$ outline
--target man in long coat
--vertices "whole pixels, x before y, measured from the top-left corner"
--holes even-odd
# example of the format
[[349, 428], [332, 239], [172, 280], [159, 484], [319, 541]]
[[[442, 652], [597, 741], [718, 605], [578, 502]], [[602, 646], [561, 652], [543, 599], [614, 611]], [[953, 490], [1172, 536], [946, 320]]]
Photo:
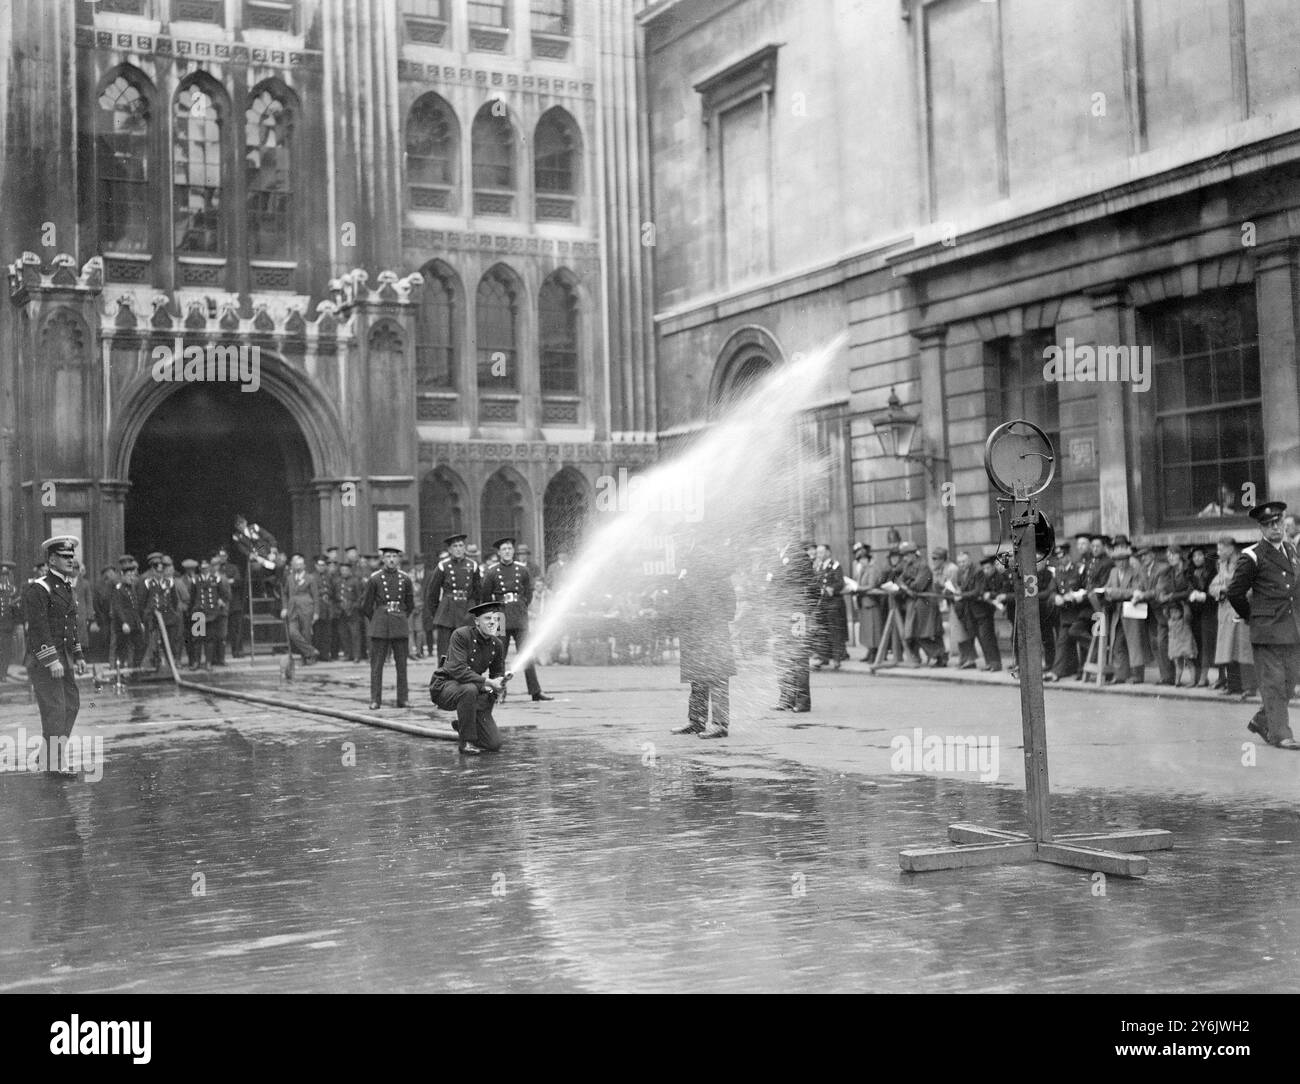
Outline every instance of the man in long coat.
[[914, 543], [906, 542], [899, 547], [904, 559], [904, 571], [898, 582], [909, 601], [903, 632], [903, 638], [909, 650], [915, 656], [920, 648], [926, 652], [928, 664], [933, 667], [946, 666], [947, 658], [943, 645], [937, 598], [927, 596], [936, 590], [931, 569], [919, 557], [918, 547]]
[[695, 734], [702, 738], [726, 738], [729, 727], [729, 680], [736, 672], [730, 626], [736, 615], [736, 595], [730, 576], [730, 562], [720, 559], [691, 532], [678, 558], [681, 566], [675, 585], [673, 607], [679, 646], [681, 682], [690, 684], [686, 724], [673, 729], [673, 734]]
[[1105, 586], [1105, 598], [1119, 609], [1120, 615], [1117, 623], [1113, 650], [1114, 672], [1111, 683], [1143, 684], [1145, 667], [1152, 659], [1146, 617], [1123, 617], [1123, 608], [1127, 603], [1137, 607], [1144, 603], [1151, 606], [1152, 589], [1139, 554], [1133, 552], [1128, 536], [1118, 535], [1113, 540], [1111, 555], [1114, 561]]
[[1262, 737], [1268, 744], [1290, 750], [1300, 750], [1289, 725], [1288, 700], [1300, 677], [1300, 607], [1296, 604], [1300, 589], [1300, 553], [1283, 537], [1282, 514], [1287, 506], [1281, 502], [1270, 502], [1257, 506], [1250, 514], [1257, 521], [1263, 539], [1242, 552], [1226, 594], [1229, 602], [1239, 616], [1250, 623], [1251, 642], [1263, 705], [1248, 724], [1248, 729]]
[[1240, 560], [1241, 545], [1232, 539], [1221, 539], [1218, 543], [1218, 570], [1210, 585], [1208, 593], [1218, 606], [1214, 662], [1221, 674], [1215, 688], [1225, 695], [1241, 696], [1254, 693], [1257, 686], [1249, 625], [1238, 616], [1227, 599], [1227, 590]]
[[811, 711], [808, 640], [819, 595], [817, 578], [812, 561], [796, 536], [791, 536], [779, 550], [776, 563], [767, 575], [775, 631], [774, 660], [778, 670], [779, 700], [774, 710], [789, 710], [797, 713]]

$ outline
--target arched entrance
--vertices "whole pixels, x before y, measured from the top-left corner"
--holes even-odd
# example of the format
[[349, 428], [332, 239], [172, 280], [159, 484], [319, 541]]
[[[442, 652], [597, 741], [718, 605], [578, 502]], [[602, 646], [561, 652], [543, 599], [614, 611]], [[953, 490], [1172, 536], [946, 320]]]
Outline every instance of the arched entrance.
[[182, 385], [155, 408], [142, 427], [131, 452], [124, 524], [126, 551], [141, 556], [154, 548], [168, 551], [176, 561], [208, 554], [219, 544], [229, 544], [234, 518], [241, 513], [273, 532], [282, 548], [292, 550], [308, 543], [306, 525], [294, 523], [294, 493], [312, 478], [311, 458], [302, 431], [286, 409], [275, 397], [262, 393], [244, 393], [236, 383], [193, 383]]

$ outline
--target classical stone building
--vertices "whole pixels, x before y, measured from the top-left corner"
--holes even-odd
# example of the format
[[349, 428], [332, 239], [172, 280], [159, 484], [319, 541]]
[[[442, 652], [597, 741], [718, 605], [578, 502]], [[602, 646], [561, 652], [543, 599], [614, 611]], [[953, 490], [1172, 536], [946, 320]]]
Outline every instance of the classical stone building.
[[80, 534], [90, 565], [159, 547], [181, 558], [226, 540], [236, 511], [263, 523], [291, 548], [391, 542], [432, 553], [453, 529], [483, 540], [516, 532], [541, 560], [580, 530], [599, 478], [653, 459], [656, 422], [644, 280], [631, 2], [599, 0], [13, 0], [0, 14], [4, 47], [0, 229], [13, 298], [1, 315], [0, 551], [25, 561], [54, 529]]
[[[1252, 534], [1243, 505], [1267, 497], [1300, 502], [1300, 416], [1296, 348], [1300, 214], [1300, 12], [1291, 0], [874, 0], [802, 0], [685, 0], [655, 4], [640, 14], [652, 159], [660, 422], [666, 441], [706, 424], [715, 395], [731, 381], [848, 329], [852, 343], [823, 405], [807, 420], [822, 448], [842, 449], [822, 497], [804, 516], [845, 546], [851, 534], [882, 544], [890, 528], [927, 544], [981, 550], [1002, 534], [982, 462], [985, 437], [1002, 419], [1025, 416], [1047, 430], [1058, 450], [1057, 478], [1043, 499], [1059, 533], [1101, 529], [1146, 540]], [[886, 455], [870, 418], [886, 406], [892, 389], [919, 422], [912, 463]], [[1114, 379], [1096, 380], [1098, 360]]]

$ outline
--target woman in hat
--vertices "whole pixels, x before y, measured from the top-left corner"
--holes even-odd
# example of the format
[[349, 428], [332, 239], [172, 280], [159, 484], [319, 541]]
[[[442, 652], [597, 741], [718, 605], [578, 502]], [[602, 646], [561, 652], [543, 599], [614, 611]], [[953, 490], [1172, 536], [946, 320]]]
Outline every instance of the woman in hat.
[[853, 578], [858, 584], [856, 595], [856, 609], [859, 633], [859, 644], [865, 649], [864, 662], [872, 662], [879, 643], [883, 626], [883, 613], [880, 596], [871, 592], [878, 591], [882, 576], [882, 572], [877, 563], [873, 561], [870, 547], [864, 543], [857, 543], [854, 553]]
[[1233, 539], [1221, 539], [1218, 543], [1218, 571], [1208, 587], [1209, 597], [1218, 602], [1214, 663], [1220, 670], [1220, 677], [1215, 686], [1225, 695], [1252, 696], [1258, 691], [1250, 636], [1249, 623], [1238, 616], [1227, 600], [1227, 591], [1240, 559], [1240, 547]]

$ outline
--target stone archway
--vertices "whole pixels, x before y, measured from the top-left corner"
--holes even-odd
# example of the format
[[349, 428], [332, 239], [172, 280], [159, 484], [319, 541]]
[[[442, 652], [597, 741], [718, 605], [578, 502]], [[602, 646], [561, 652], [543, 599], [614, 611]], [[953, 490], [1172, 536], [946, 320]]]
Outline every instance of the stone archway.
[[108, 438], [109, 480], [104, 489], [110, 538], [134, 553], [136, 548], [167, 548], [176, 560], [197, 555], [186, 550], [228, 543], [235, 513], [241, 512], [269, 528], [283, 545], [306, 551], [320, 545], [324, 509], [320, 493], [351, 473], [348, 448], [335, 408], [320, 389], [279, 358], [262, 350], [258, 358], [258, 390], [247, 393], [238, 382], [156, 381], [147, 369], [122, 390]]

